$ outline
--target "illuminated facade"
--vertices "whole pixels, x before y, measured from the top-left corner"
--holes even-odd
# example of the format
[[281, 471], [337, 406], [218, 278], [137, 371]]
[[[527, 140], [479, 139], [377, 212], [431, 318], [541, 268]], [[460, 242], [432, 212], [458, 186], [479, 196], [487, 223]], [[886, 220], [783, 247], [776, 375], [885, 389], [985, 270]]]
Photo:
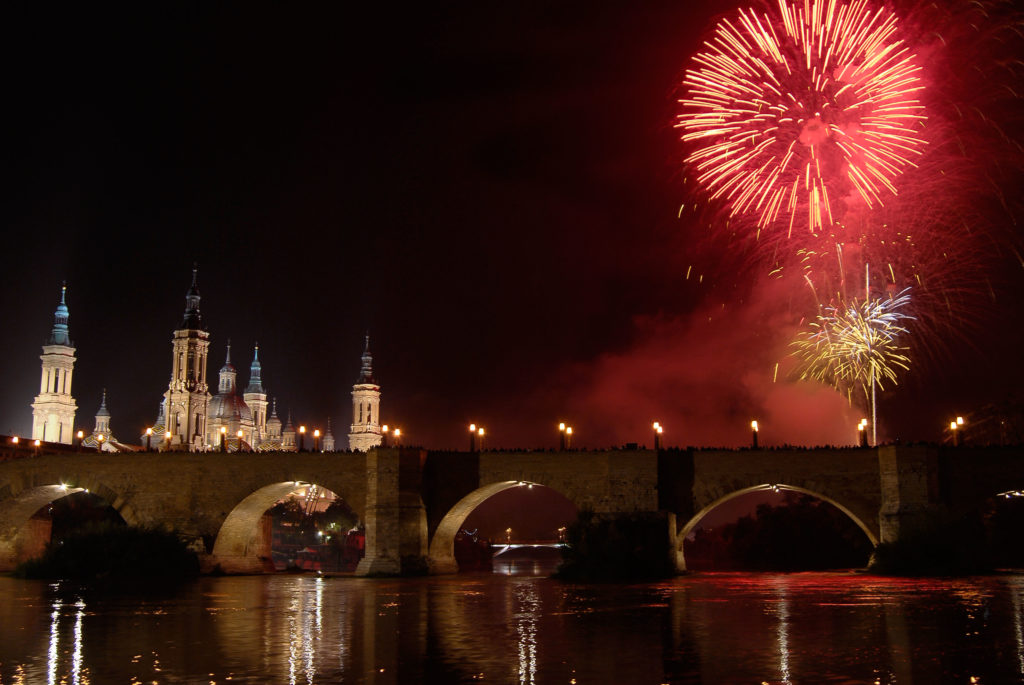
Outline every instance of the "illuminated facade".
[[69, 310], [66, 304], [66, 286], [62, 286], [60, 302], [56, 310], [53, 329], [43, 348], [40, 392], [33, 404], [33, 420], [32, 439], [71, 445], [74, 433], [74, 421], [77, 405], [71, 394], [73, 368], [76, 360], [75, 351], [70, 339], [68, 326]]
[[354, 451], [366, 451], [381, 444], [382, 438], [379, 420], [380, 387], [374, 380], [372, 368], [372, 356], [369, 349], [369, 338], [367, 334], [365, 350], [361, 358], [361, 371], [359, 380], [353, 387], [352, 395], [353, 401], [353, 421], [349, 435], [349, 448]]
[[332, 452], [336, 451], [336, 442], [331, 429], [331, 420], [328, 416], [327, 428], [323, 438], [322, 449], [326, 452]]
[[197, 268], [193, 268], [192, 284], [186, 296], [186, 308], [182, 324], [173, 334], [173, 352], [172, 373], [168, 389], [164, 394], [164, 416], [166, 420], [166, 430], [171, 433], [170, 446], [180, 448], [186, 447], [193, 451], [205, 449], [208, 445], [206, 438], [206, 427], [208, 407], [211, 396], [207, 384], [207, 359], [209, 343], [209, 333], [203, 326], [199, 308], [200, 296], [197, 286]]
[[253, 359], [250, 368], [249, 384], [244, 391], [243, 398], [245, 403], [251, 411], [253, 422], [253, 438], [251, 445], [261, 445], [269, 438], [267, 425], [268, 421], [267, 411], [269, 403], [268, 396], [262, 383], [261, 372], [261, 364], [258, 358], [259, 346], [257, 342], [255, 346]]
[[98, 449], [104, 452], [129, 452], [136, 451], [140, 448], [119, 442], [112, 432], [111, 427], [111, 414], [107, 407], [107, 397], [106, 390], [104, 388], [100, 407], [95, 416], [95, 422], [92, 434], [83, 438], [82, 447], [86, 449]]
[[[230, 359], [230, 341], [227, 346], [226, 361], [219, 374], [218, 393], [210, 399], [208, 406], [206, 444], [213, 447], [232, 445], [235, 449], [242, 450], [258, 443], [258, 436], [254, 436], [253, 413], [243, 398], [237, 391], [237, 372]], [[241, 440], [244, 445], [238, 442], [238, 432], [241, 431]]]

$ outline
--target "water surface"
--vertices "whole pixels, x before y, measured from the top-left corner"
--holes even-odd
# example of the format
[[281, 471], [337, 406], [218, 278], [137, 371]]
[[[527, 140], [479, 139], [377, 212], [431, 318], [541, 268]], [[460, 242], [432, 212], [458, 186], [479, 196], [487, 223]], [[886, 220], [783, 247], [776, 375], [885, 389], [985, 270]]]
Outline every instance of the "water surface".
[[939, 580], [891, 579], [848, 573], [755, 574], [700, 574], [655, 584], [577, 585], [518, 573], [529, 571], [521, 565], [502, 573], [407, 579], [328, 578], [293, 576], [204, 578], [164, 595], [98, 594], [85, 587], [0, 577], [0, 683], [507, 683], [920, 683], [1024, 683], [1024, 575]]

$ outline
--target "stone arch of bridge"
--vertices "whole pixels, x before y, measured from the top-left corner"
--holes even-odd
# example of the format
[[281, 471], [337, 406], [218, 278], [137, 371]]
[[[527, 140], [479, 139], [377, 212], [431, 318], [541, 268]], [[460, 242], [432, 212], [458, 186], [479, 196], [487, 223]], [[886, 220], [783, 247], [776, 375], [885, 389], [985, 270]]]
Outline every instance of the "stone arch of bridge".
[[773, 489], [788, 490], [808, 495], [832, 505], [849, 517], [865, 534], [873, 546], [878, 546], [879, 538], [865, 522], [848, 508], [839, 502], [821, 493], [806, 488], [780, 483], [775, 484], [761, 484], [737, 490], [729, 493], [708, 504], [696, 514], [678, 531], [674, 544], [677, 561], [677, 565], [680, 570], [686, 570], [683, 545], [685, 539], [708, 513], [724, 503], [743, 495]]
[[[304, 481], [280, 481], [261, 486], [236, 503], [225, 518], [218, 531], [212, 549], [213, 563], [220, 566], [221, 570], [228, 573], [257, 573], [267, 570], [266, 560], [260, 558], [268, 551], [261, 548], [259, 521], [274, 504], [302, 487], [314, 485], [326, 488], [351, 505], [344, 495], [344, 490], [318, 482]], [[364, 517], [364, 511], [354, 510], [361, 521]]]
[[90, 480], [69, 484], [58, 478], [41, 477], [35, 480], [50, 483], [27, 487], [15, 492], [8, 486], [0, 489], [12, 492], [11, 496], [0, 500], [0, 571], [8, 571], [21, 562], [27, 560], [29, 528], [29, 521], [39, 509], [65, 497], [80, 492], [88, 492], [101, 498], [115, 510], [128, 525], [138, 525], [138, 518], [119, 493], [102, 482]]
[[[454, 573], [459, 570], [454, 554], [454, 538], [471, 512], [486, 500], [499, 493], [512, 488], [533, 484], [549, 487], [543, 483], [529, 483], [525, 481], [508, 480], [491, 483], [480, 487], [466, 495], [453, 506], [441, 520], [430, 540], [428, 550], [428, 566], [431, 573]], [[579, 504], [558, 489], [550, 488], [575, 504], [579, 509]]]

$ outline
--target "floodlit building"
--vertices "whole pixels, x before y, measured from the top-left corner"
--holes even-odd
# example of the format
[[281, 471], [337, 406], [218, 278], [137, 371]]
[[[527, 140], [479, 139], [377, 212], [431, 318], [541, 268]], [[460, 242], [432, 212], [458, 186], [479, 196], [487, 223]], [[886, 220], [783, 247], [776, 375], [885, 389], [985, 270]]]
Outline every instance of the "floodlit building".
[[74, 432], [74, 422], [77, 405], [71, 393], [73, 368], [76, 360], [75, 349], [70, 339], [68, 326], [69, 312], [66, 302], [66, 284], [61, 287], [61, 298], [55, 313], [54, 325], [50, 335], [43, 347], [40, 391], [33, 404], [33, 421], [32, 438], [48, 442], [72, 444]]
[[[211, 398], [208, 406], [206, 444], [215, 448], [230, 444], [234, 450], [252, 449], [252, 445], [258, 444], [258, 435], [254, 435], [254, 424], [252, 411], [243, 398], [237, 391], [237, 372], [230, 359], [231, 345], [228, 341], [225, 365], [221, 369], [219, 375], [218, 393]], [[237, 435], [241, 430], [241, 444]]]
[[81, 446], [86, 449], [97, 449], [104, 452], [127, 452], [138, 451], [138, 447], [121, 443], [114, 435], [111, 429], [111, 414], [107, 406], [107, 394], [104, 388], [100, 407], [95, 416], [95, 422], [93, 432], [82, 440]]
[[359, 380], [353, 387], [352, 395], [353, 401], [353, 420], [349, 435], [349, 448], [354, 451], [366, 451], [381, 444], [382, 438], [379, 420], [380, 386], [374, 381], [372, 366], [372, 357], [369, 347], [369, 335], [367, 335], [364, 353], [361, 358], [361, 370]]
[[170, 448], [202, 450], [208, 447], [206, 426], [209, 402], [211, 398], [207, 383], [207, 359], [209, 344], [209, 333], [203, 325], [200, 310], [200, 295], [197, 285], [197, 267], [193, 267], [192, 284], [186, 296], [186, 308], [182, 324], [173, 332], [172, 345], [173, 349], [172, 372], [168, 388], [164, 395], [166, 430], [171, 433]]

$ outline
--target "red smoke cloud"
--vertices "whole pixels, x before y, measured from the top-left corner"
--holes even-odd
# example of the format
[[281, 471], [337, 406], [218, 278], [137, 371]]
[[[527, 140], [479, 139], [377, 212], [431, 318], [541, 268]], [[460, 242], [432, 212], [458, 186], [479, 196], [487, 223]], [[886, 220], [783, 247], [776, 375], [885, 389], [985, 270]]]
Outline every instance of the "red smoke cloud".
[[856, 424], [862, 415], [833, 389], [813, 383], [791, 380], [787, 374], [791, 366], [788, 346], [796, 329], [786, 295], [793, 286], [775, 279], [754, 289], [750, 298], [741, 304], [706, 308], [685, 318], [647, 317], [637, 318], [635, 344], [626, 351], [604, 354], [593, 362], [567, 370], [559, 384], [566, 394], [567, 420], [574, 421], [578, 446], [605, 446], [636, 442], [653, 446], [652, 422], [658, 420], [665, 426], [664, 445], [737, 447], [750, 444], [750, 420], [759, 420], [761, 445], [846, 445], [856, 443]]

